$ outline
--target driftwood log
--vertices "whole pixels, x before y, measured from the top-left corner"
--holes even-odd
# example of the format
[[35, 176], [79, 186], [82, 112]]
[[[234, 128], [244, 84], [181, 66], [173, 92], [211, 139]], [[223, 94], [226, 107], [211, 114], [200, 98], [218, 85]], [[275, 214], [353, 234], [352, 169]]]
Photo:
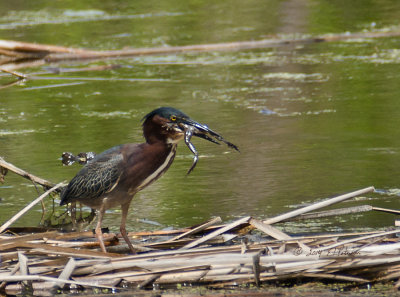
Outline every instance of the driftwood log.
[[118, 58], [151, 55], [180, 54], [178, 53], [223, 51], [234, 51], [251, 49], [290, 46], [320, 42], [332, 42], [363, 38], [383, 38], [400, 36], [400, 31], [395, 30], [393, 31], [381, 31], [361, 32], [338, 34], [328, 34], [317, 36], [295, 37], [282, 37], [276, 36], [266, 39], [254, 41], [244, 41], [221, 43], [192, 45], [184, 46], [174, 46], [151, 48], [138, 48], [119, 50], [100, 51], [41, 44], [31, 43], [9, 40], [0, 40], [0, 56], [4, 56], [0, 61], [0, 69], [16, 76], [21, 79], [28, 77], [26, 75], [14, 72], [17, 69], [63, 61]]

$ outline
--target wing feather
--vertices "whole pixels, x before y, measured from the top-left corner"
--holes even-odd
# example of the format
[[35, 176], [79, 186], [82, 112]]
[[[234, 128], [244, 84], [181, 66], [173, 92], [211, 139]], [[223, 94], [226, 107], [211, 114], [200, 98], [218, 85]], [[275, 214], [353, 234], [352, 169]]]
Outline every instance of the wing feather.
[[123, 164], [123, 156], [120, 151], [121, 145], [110, 149], [97, 156], [91, 162], [84, 166], [70, 182], [61, 195], [61, 205], [81, 199], [94, 199], [100, 197], [114, 188], [118, 182], [122, 173]]

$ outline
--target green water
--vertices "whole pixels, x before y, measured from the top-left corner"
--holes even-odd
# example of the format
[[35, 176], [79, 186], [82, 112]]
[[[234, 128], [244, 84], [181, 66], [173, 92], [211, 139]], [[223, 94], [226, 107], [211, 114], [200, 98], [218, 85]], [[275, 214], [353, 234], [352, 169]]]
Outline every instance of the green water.
[[[103, 65], [122, 65], [116, 69], [43, 75], [49, 79], [29, 80], [22, 84], [0, 90], [0, 155], [13, 164], [41, 177], [57, 182], [71, 179], [81, 166], [62, 167], [59, 158], [62, 152], [102, 151], [117, 144], [143, 141], [140, 120], [146, 113], [159, 106], [174, 106], [217, 131], [241, 149], [241, 154], [199, 139], [193, 140], [200, 154], [199, 164], [191, 175], [185, 176], [193, 160], [190, 152], [183, 143], [171, 168], [161, 179], [137, 195], [131, 207], [129, 230], [153, 229], [189, 226], [219, 215], [226, 221], [245, 215], [264, 218], [288, 211], [301, 204], [373, 185], [377, 188], [388, 190], [397, 188], [400, 159], [400, 56], [399, 37], [375, 39], [365, 39], [241, 51], [180, 54], [131, 58], [101, 62], [68, 63], [42, 66], [18, 70], [28, 74], [48, 71], [50, 66], [75, 69]], [[399, 1], [218, 1], [84, 1], [22, 1], [0, 1], [0, 38], [94, 49], [120, 49], [126, 47], [154, 47], [256, 40], [278, 35], [295, 36], [391, 28], [398, 25]], [[350, 230], [392, 226], [395, 217], [389, 214], [369, 213], [309, 222], [293, 223], [286, 227], [293, 232]], [[0, 222], [4, 222], [38, 195], [30, 182], [9, 172], [5, 184], [0, 185]], [[344, 203], [339, 207], [366, 204], [396, 209], [400, 207], [398, 196], [369, 194], [366, 201]], [[40, 219], [42, 209], [38, 206], [15, 224], [21, 226], [37, 226]], [[120, 212], [116, 209], [107, 212], [104, 225], [118, 230]], [[14, 80], [9, 75], [0, 75], [0, 85]], [[137, 220], [149, 219], [162, 225], [156, 226]]]

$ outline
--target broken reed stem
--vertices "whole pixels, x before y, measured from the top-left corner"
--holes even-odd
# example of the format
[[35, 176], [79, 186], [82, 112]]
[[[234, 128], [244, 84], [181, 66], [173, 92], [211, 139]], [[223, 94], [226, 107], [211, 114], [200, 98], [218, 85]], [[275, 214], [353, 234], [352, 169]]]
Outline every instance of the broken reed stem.
[[54, 186], [50, 189], [48, 190], [40, 196], [25, 207], [19, 212], [10, 219], [0, 227], [0, 233], [4, 232], [8, 227], [16, 221], [22, 216], [29, 210], [52, 192], [65, 184], [62, 182]]
[[300, 215], [308, 212], [328, 206], [348, 199], [376, 190], [373, 186], [362, 189], [352, 192], [322, 201], [287, 213], [282, 214], [277, 216], [263, 221], [264, 224], [272, 224], [286, 220]]

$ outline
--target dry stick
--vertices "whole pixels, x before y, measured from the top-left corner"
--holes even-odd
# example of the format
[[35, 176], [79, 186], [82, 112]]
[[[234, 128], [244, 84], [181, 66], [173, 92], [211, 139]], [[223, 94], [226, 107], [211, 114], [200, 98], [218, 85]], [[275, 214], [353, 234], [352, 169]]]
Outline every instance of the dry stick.
[[263, 221], [264, 224], [272, 224], [286, 220], [300, 215], [308, 212], [328, 206], [348, 199], [367, 193], [375, 190], [373, 186], [366, 188], [349, 193], [325, 200], [293, 211], [286, 213], [277, 216]]
[[105, 254], [102, 252], [95, 251], [83, 249], [79, 250], [72, 248], [68, 247], [52, 246], [47, 244], [22, 242], [15, 245], [18, 247], [23, 247], [28, 248], [32, 252], [43, 253], [48, 255], [52, 254], [61, 255], [71, 256], [83, 258], [90, 258], [109, 259], [113, 257], [121, 257], [120, 254], [109, 253]]
[[222, 222], [222, 219], [219, 217], [217, 217], [199, 226], [177, 236], [167, 241], [167, 242], [172, 241], [174, 241], [183, 238], [183, 237], [195, 234], [207, 228], [208, 227], [218, 223]]
[[[42, 213], [40, 221], [42, 223], [44, 221], [46, 210], [45, 204], [44, 204], [43, 200], [41, 201]], [[38, 195], [40, 195], [40, 192], [37, 185], [36, 184], [36, 183], [31, 180], [32, 183], [36, 190]]]
[[393, 214], [400, 214], [400, 211], [398, 210], [389, 209], [377, 207], [372, 207], [372, 210], [381, 211], [381, 212], [385, 212]]
[[[54, 186], [55, 184], [43, 179], [29, 173], [17, 167], [12, 164], [7, 162], [1, 157], [0, 158], [0, 167], [2, 167], [7, 169], [21, 176], [41, 185], [47, 188], [55, 187]], [[62, 185], [61, 183], [58, 185]], [[59, 187], [60, 186], [56, 187], [59, 188]]]
[[12, 57], [17, 58], [22, 58], [26, 57], [26, 54], [19, 53], [15, 51], [11, 50], [0, 49], [0, 55]]
[[14, 76], [15, 76], [21, 80], [22, 79], [26, 79], [27, 77], [26, 75], [21, 73], [5, 69], [1, 68], [0, 67], [0, 71], [6, 73], [10, 74]]
[[186, 245], [181, 248], [183, 250], [192, 248], [209, 240], [215, 237], [232, 229], [238, 226], [243, 224], [248, 223], [251, 218], [251, 217], [248, 216], [240, 219], [221, 228], [201, 238]]
[[5, 223], [0, 227], [0, 233], [4, 232], [7, 228], [22, 216], [30, 209], [47, 196], [58, 188], [64, 185], [64, 183], [59, 183], [48, 190], [36, 199], [29, 204]]
[[49, 232], [45, 232], [30, 234], [19, 236], [12, 236], [14, 237], [8, 236], [3, 236], [5, 237], [0, 239], [0, 252], [3, 245], [8, 245], [13, 244], [17, 242], [24, 242], [41, 239], [46, 238], [46, 239], [53, 238], [59, 236], [59, 233], [56, 231], [51, 231]]
[[70, 53], [74, 53], [91, 52], [89, 51], [75, 48], [71, 48], [59, 46], [40, 44], [24, 42], [15, 41], [11, 40], [0, 40], [0, 49], [16, 52], [23, 53], [38, 53], [47, 52]]

